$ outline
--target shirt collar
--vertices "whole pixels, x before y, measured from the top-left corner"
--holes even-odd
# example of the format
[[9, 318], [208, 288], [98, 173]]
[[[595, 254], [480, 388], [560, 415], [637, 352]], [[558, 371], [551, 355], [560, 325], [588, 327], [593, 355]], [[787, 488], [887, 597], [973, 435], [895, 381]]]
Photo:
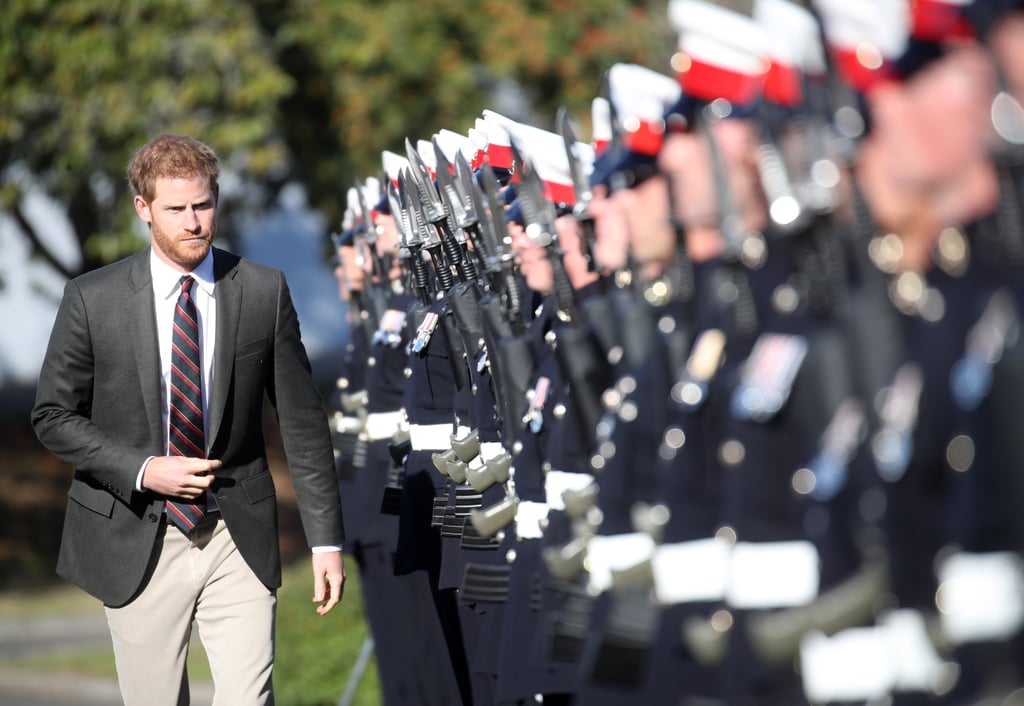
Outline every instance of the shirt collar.
[[[179, 292], [179, 283], [183, 274], [169, 266], [158, 257], [151, 248], [150, 255], [150, 267], [154, 290], [158, 297], [166, 299]], [[198, 286], [209, 296], [213, 297], [214, 285], [213, 262], [213, 249], [212, 246], [207, 255], [192, 272], [188, 273], [196, 280]]]

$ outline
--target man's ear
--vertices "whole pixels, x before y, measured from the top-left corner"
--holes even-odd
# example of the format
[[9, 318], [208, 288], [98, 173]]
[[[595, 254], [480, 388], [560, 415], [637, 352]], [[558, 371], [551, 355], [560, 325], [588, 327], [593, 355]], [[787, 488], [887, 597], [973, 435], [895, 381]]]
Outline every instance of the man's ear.
[[147, 223], [151, 223], [153, 221], [150, 207], [142, 196], [136, 195], [133, 199], [133, 204], [137, 214], [141, 220]]

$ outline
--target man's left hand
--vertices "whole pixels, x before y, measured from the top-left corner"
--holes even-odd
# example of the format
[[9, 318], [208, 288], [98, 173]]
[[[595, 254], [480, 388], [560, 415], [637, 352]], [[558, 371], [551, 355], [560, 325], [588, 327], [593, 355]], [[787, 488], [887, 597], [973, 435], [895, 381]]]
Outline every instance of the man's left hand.
[[313, 552], [312, 557], [312, 563], [314, 578], [314, 591], [312, 602], [319, 604], [316, 609], [318, 614], [325, 615], [333, 609], [341, 600], [346, 576], [344, 566], [342, 551], [328, 551], [326, 552]]

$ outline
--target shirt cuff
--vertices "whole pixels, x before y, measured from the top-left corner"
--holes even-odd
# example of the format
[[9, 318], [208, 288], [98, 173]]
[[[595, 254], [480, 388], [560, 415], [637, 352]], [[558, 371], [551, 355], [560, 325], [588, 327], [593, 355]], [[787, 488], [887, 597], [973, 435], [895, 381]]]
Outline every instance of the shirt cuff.
[[311, 548], [312, 553], [320, 553], [333, 552], [337, 551], [339, 552], [343, 550], [343, 545], [326, 545], [322, 546], [315, 546]]
[[149, 462], [156, 457], [150, 456], [145, 459], [137, 475], [135, 486], [135, 490], [138, 492], [144, 492], [143, 481], [144, 474]]

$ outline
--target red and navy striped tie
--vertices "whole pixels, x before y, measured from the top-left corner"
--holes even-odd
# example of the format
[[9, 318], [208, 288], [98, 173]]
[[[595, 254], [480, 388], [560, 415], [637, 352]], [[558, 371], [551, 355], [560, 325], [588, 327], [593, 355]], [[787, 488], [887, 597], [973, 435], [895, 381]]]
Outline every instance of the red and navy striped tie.
[[[173, 326], [169, 395], [170, 401], [168, 447], [170, 455], [206, 458], [202, 394], [202, 359], [200, 354], [198, 321], [195, 304], [191, 293], [195, 280], [186, 274], [181, 280], [181, 292], [175, 307]], [[179, 499], [167, 499], [167, 517], [186, 534], [204, 517], [206, 504], [204, 495], [194, 501]]]

